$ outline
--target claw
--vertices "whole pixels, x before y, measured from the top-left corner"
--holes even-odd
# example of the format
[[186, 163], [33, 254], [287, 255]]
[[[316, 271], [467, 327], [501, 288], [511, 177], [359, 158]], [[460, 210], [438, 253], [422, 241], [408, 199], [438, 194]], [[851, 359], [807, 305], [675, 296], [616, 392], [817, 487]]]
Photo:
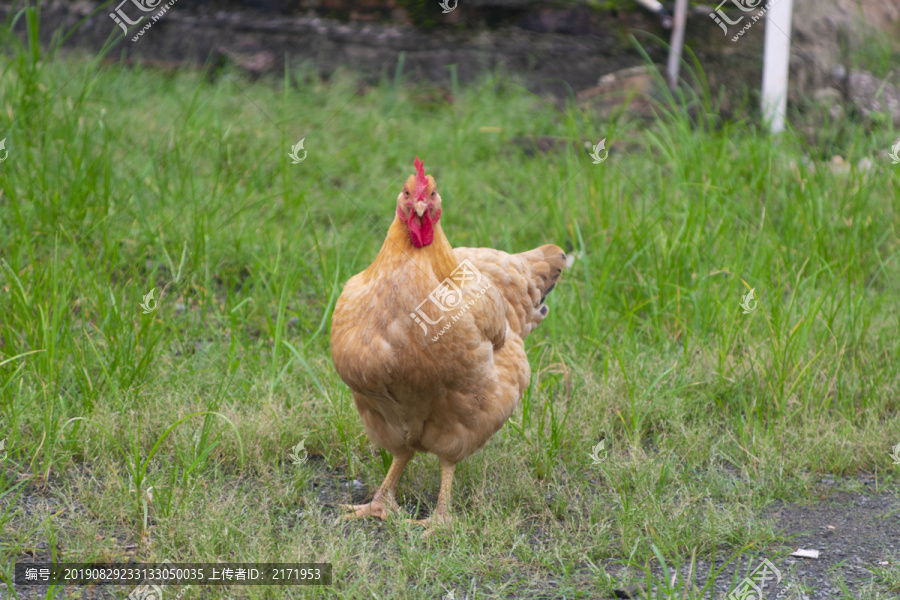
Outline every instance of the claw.
[[353, 505], [339, 505], [343, 508], [352, 512], [342, 517], [346, 520], [353, 520], [368, 517], [376, 517], [385, 520], [393, 513], [399, 510], [399, 506], [391, 497], [381, 497], [377, 494], [369, 504]]
[[448, 528], [452, 522], [452, 520], [448, 512], [449, 511], [437, 509], [429, 518], [420, 520], [406, 519], [406, 522], [415, 525], [423, 527], [425, 530], [425, 537], [430, 537], [436, 530], [441, 529]]

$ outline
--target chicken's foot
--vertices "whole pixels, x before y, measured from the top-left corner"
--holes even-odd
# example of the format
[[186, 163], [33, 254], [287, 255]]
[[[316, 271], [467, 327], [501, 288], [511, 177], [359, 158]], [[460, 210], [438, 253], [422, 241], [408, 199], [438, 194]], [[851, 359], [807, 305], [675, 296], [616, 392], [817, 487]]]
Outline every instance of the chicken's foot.
[[405, 467], [414, 455], [413, 451], [406, 453], [397, 453], [393, 455], [393, 460], [385, 479], [376, 492], [371, 502], [359, 505], [341, 505], [342, 508], [353, 511], [343, 517], [347, 520], [351, 520], [367, 517], [376, 517], [386, 520], [390, 514], [399, 510], [399, 506], [395, 499], [396, 489], [403, 471]]

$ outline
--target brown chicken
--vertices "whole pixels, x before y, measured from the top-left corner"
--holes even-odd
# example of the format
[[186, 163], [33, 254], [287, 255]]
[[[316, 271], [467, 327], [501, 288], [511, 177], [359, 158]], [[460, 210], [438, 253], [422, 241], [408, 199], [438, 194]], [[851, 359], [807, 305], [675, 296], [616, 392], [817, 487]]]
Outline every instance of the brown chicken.
[[397, 199], [396, 215], [382, 247], [371, 266], [348, 281], [334, 309], [331, 334], [332, 357], [337, 372], [352, 391], [355, 403], [370, 439], [394, 455], [388, 474], [369, 504], [345, 506], [353, 511], [347, 518], [374, 516], [384, 519], [398, 507], [394, 497], [401, 473], [417, 451], [437, 454], [441, 467], [441, 484], [437, 505], [425, 525], [448, 522], [451, 485], [456, 464], [483, 446], [511, 415], [531, 378], [523, 341], [550, 312], [544, 301], [559, 279], [566, 257], [559, 247], [549, 244], [518, 255], [485, 248], [452, 248], [440, 226], [441, 202], [433, 177], [424, 173], [423, 163], [416, 157], [416, 174], [409, 177]]

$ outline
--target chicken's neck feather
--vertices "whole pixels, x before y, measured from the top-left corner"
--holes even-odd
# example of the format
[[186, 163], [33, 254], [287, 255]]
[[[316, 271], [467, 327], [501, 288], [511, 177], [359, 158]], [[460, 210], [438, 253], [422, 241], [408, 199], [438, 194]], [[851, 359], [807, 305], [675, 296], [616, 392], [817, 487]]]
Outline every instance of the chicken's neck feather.
[[432, 244], [418, 248], [412, 243], [407, 224], [395, 216], [384, 243], [377, 257], [368, 270], [376, 278], [382, 278], [397, 270], [418, 271], [431, 287], [449, 277], [457, 266], [450, 243], [443, 232], [439, 221], [434, 223], [434, 235]]

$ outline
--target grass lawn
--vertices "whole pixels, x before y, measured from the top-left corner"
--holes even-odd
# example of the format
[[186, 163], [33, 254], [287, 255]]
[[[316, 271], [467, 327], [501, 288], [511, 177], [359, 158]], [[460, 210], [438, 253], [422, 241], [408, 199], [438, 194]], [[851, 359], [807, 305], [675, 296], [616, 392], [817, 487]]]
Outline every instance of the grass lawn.
[[[434, 88], [389, 79], [367, 88], [350, 72], [322, 81], [299, 66], [284, 77], [249, 83], [236, 73], [165, 72], [103, 64], [97, 56], [51, 54], [1, 30], [0, 131], [8, 156], [0, 165], [0, 434], [6, 458], [0, 465], [0, 578], [9, 585], [17, 561], [332, 562], [334, 583], [329, 587], [193, 586], [182, 598], [604, 598], [638, 581], [653, 598], [718, 598], [764, 557], [781, 566], [788, 597], [894, 599], [900, 591], [900, 545], [871, 547], [884, 564], [865, 565], [867, 582], [841, 588], [842, 571], [804, 577], [784, 561], [796, 547], [772, 519], [772, 506], [818, 506], [832, 490], [898, 499], [900, 469], [888, 454], [900, 442], [899, 169], [885, 154], [899, 135], [887, 124], [828, 120], [821, 111], [791, 115], [798, 127], [773, 140], [752, 119], [707, 126], [661, 96], [652, 123], [620, 114], [605, 121], [574, 107], [561, 113], [500, 74], [445, 96]], [[330, 364], [330, 313], [345, 281], [372, 262], [393, 219], [396, 197], [418, 154], [444, 197], [443, 227], [452, 244], [520, 251], [555, 242], [576, 258], [549, 300], [551, 315], [525, 343], [534, 375], [521, 406], [485, 448], [457, 467], [450, 529], [426, 538], [402, 517], [427, 516], [437, 500], [439, 469], [435, 456], [419, 455], [408, 467], [398, 490], [403, 515], [388, 521], [339, 523], [339, 504], [372, 496], [391, 460], [370, 445], [348, 390]], [[529, 156], [509, 140], [527, 134], [605, 140], [612, 151], [600, 165], [573, 148]], [[130, 588], [0, 587], [0, 597], [125, 597]], [[303, 138], [306, 159], [293, 165], [287, 151]], [[307, 461], [295, 465], [289, 454], [303, 440]], [[897, 508], [883, 511], [885, 527], [899, 522]], [[840, 596], [817, 596], [823, 586], [841, 589]], [[835, 153], [850, 167], [828, 168]]]

